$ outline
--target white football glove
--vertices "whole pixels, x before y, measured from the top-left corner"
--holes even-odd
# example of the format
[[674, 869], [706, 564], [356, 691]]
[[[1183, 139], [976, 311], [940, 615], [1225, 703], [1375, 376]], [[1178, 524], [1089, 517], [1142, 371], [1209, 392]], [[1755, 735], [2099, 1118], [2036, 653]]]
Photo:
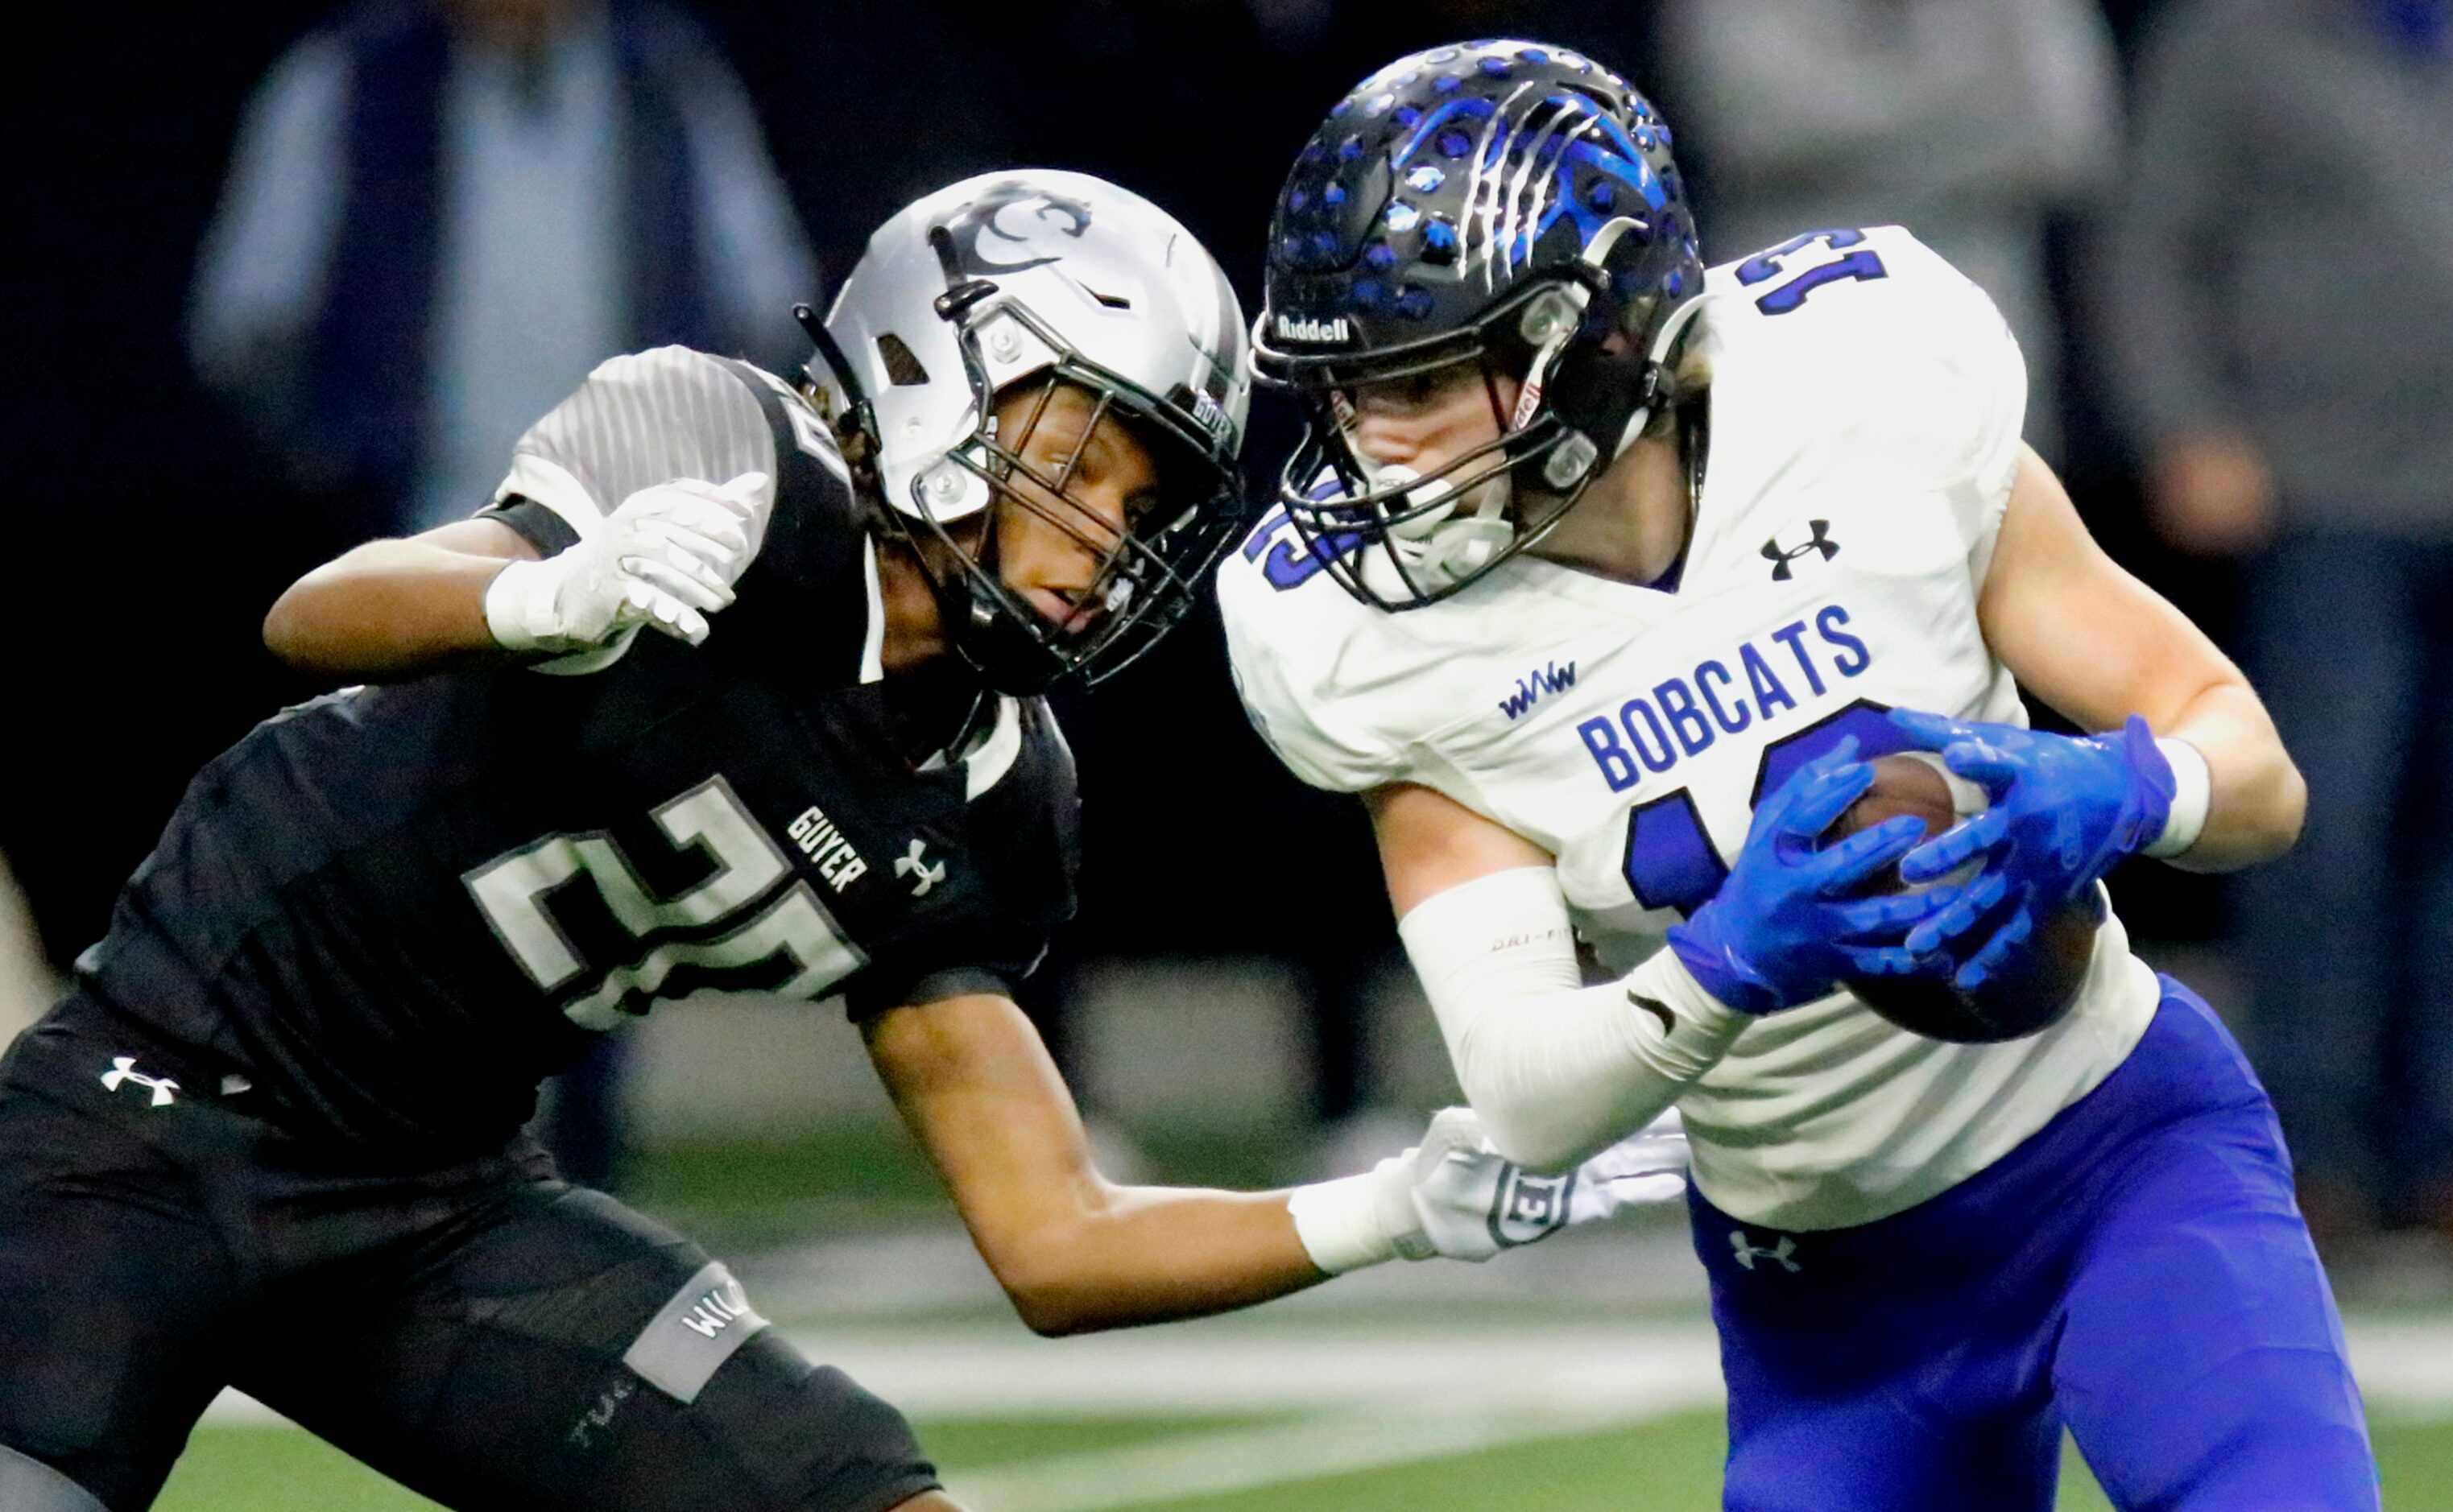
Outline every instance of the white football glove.
[[709, 615], [732, 603], [734, 586], [753, 557], [773, 501], [769, 476], [753, 470], [719, 486], [688, 478], [659, 484], [635, 491], [569, 548], [549, 558], [511, 563], [489, 584], [483, 607], [494, 639], [510, 651], [560, 653], [605, 645], [643, 624], [695, 646], [706, 640]]
[[1297, 1189], [1288, 1200], [1299, 1236], [1316, 1263], [1332, 1275], [1391, 1258], [1421, 1260], [1435, 1256], [1479, 1263], [1506, 1249], [1535, 1242], [1566, 1227], [1606, 1219], [1631, 1206], [1676, 1198], [1685, 1191], [1688, 1146], [1675, 1109], [1566, 1174], [1551, 1176], [1527, 1173], [1495, 1153], [1469, 1109], [1450, 1107], [1435, 1115], [1421, 1144], [1382, 1162], [1368, 1174]]

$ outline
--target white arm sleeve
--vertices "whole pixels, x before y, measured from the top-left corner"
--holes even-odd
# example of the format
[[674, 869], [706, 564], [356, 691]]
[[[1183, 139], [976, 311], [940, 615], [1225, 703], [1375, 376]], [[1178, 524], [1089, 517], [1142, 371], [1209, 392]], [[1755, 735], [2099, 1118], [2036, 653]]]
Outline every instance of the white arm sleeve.
[[1544, 866], [1496, 872], [1438, 894], [1406, 913], [1398, 929], [1441, 1027], [1463, 1089], [1497, 1150], [1521, 1165], [1540, 1171], [1564, 1170], [1649, 1123], [1724, 1055], [1749, 1019], [1714, 1001], [1665, 947], [1621, 981], [1581, 987], [1569, 921], [1554, 870]]

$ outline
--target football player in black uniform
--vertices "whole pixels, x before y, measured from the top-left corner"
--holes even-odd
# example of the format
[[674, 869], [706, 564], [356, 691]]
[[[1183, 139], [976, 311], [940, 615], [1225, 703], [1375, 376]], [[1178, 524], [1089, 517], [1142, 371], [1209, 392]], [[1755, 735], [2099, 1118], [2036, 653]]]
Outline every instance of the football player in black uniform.
[[[1081, 175], [1017, 171], [940, 190], [883, 227], [823, 328], [807, 392], [745, 364], [677, 348], [611, 360], [524, 438], [496, 502], [469, 522], [356, 548], [295, 584], [267, 620], [268, 644], [291, 664], [366, 683], [270, 719], [201, 772], [61, 1005], [0, 1061], [0, 1503], [15, 1512], [128, 1512], [149, 1505], [208, 1400], [232, 1383], [423, 1494], [460, 1509], [951, 1508], [896, 1411], [780, 1340], [719, 1262], [602, 1194], [566, 1184], [518, 1134], [540, 1079], [629, 1017], [703, 989], [845, 1001], [884, 1080], [1025, 1320], [1055, 1334], [1249, 1304], [1393, 1254], [1476, 1257], [1610, 1205], [1611, 1186], [1523, 1178], [1446, 1114], [1421, 1148], [1362, 1176], [1277, 1195], [1115, 1187], [1091, 1167], [1071, 1101], [1010, 994], [1070, 907], [1076, 800], [1070, 758], [1038, 691], [1113, 671], [1162, 635], [1244, 519], [1232, 470], [1246, 403], [1240, 310], [1212, 260], [1155, 207]], [[1680, 1152], [1656, 1143], [1601, 1174], [1659, 1170]]]

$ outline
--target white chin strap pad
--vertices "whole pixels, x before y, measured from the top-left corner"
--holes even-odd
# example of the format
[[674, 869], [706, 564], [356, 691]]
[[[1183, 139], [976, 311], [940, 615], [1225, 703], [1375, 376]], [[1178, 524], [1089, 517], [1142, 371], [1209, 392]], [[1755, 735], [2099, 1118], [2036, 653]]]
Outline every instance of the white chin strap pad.
[[1428, 571], [1441, 577], [1444, 582], [1463, 578], [1484, 567], [1512, 544], [1516, 531], [1510, 521], [1484, 514], [1446, 522], [1426, 543], [1425, 565]]
[[[1420, 590], [1435, 591], [1480, 568], [1512, 543], [1516, 529], [1504, 511], [1510, 495], [1509, 481], [1504, 474], [1460, 493], [1446, 480], [1437, 480], [1407, 490], [1406, 507], [1426, 507], [1424, 513], [1391, 528], [1384, 550], [1368, 551], [1361, 565], [1367, 586], [1386, 595], [1405, 596], [1408, 590], [1395, 568], [1399, 563]], [[1409, 484], [1418, 475], [1408, 467], [1393, 464], [1373, 467], [1366, 479], [1374, 489]], [[1460, 506], [1471, 507], [1471, 513], [1459, 516]]]
[[103, 1502], [59, 1471], [18, 1451], [0, 1444], [0, 1507], [11, 1512], [109, 1512]]

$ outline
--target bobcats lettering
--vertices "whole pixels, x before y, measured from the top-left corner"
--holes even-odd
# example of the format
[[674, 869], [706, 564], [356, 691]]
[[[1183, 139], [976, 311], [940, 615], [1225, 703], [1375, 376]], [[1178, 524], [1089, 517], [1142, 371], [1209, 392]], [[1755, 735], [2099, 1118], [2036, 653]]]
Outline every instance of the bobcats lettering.
[[1672, 676], [1622, 704], [1615, 718], [1598, 715], [1577, 725], [1577, 735], [1612, 792], [1634, 786], [1645, 773], [1667, 773], [1681, 759], [1702, 753], [1723, 733], [1737, 734], [1754, 722], [1800, 706], [1792, 680], [1810, 699], [1827, 694], [1836, 683], [1861, 675], [1874, 656], [1865, 640], [1845, 628], [1851, 620], [1846, 608], [1835, 603], [1817, 609], [1810, 618], [1816, 640], [1807, 639], [1808, 620], [1797, 620], [1740, 644], [1730, 656], [1702, 660], [1686, 677]]

